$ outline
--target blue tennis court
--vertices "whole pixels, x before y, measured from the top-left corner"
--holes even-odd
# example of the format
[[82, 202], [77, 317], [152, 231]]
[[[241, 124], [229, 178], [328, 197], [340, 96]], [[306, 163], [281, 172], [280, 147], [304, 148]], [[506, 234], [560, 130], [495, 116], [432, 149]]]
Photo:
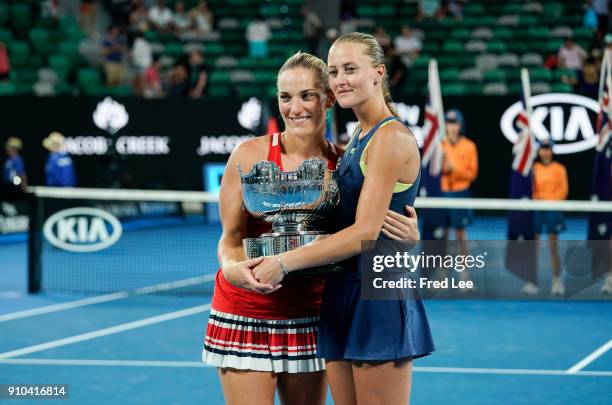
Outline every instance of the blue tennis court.
[[[132, 294], [79, 295], [43, 294], [30, 296], [26, 294], [26, 243], [0, 245], [2, 261], [0, 301], [0, 383], [38, 384], [69, 384], [70, 400], [75, 403], [128, 403], [223, 404], [223, 398], [215, 370], [200, 363], [201, 346], [210, 303], [210, 294], [191, 296]], [[426, 305], [430, 319], [437, 349], [433, 355], [415, 362], [412, 404], [534, 403], [570, 403], [599, 404], [608, 402], [612, 391], [612, 302], [514, 301], [428, 301]]]

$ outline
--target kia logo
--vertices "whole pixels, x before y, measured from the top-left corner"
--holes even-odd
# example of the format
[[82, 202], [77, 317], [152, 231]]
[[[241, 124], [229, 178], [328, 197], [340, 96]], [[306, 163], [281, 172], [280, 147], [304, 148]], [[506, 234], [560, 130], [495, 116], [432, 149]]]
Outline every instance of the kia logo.
[[[531, 96], [532, 112], [530, 122], [530, 127], [536, 139], [541, 140], [553, 139], [554, 145], [553, 151], [557, 154], [569, 154], [584, 151], [594, 147], [597, 143], [597, 139], [589, 113], [589, 109], [595, 115], [600, 112], [600, 105], [594, 100], [580, 95], [557, 93]], [[501, 129], [505, 137], [514, 144], [518, 141], [518, 130], [515, 124], [517, 116], [522, 109], [522, 103], [519, 101], [508, 108], [501, 117]]]
[[59, 211], [48, 218], [44, 225], [43, 230], [44, 235], [51, 244], [61, 249], [74, 252], [93, 252], [105, 249], [111, 246], [118, 241], [122, 234], [122, 226], [118, 219], [112, 215], [99, 209], [84, 207], [79, 207]]

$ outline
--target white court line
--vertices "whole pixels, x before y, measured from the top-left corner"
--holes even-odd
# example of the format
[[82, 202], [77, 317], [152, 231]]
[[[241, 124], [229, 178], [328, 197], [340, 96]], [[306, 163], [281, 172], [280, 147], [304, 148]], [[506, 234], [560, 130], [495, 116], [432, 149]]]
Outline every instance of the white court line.
[[[11, 365], [38, 365], [81, 366], [100, 366], [123, 367], [150, 367], [173, 368], [209, 368], [214, 367], [204, 363], [195, 361], [162, 361], [140, 360], [118, 360], [78, 359], [7, 359], [5, 360], [0, 360], [0, 365], [4, 364]], [[541, 375], [564, 376], [599, 376], [612, 377], [612, 371], [579, 371], [573, 374], [569, 374], [564, 370], [515, 369], [483, 368], [432, 367], [413, 367], [413, 370], [418, 373], [441, 373], [464, 374], [487, 374], [510, 375]]]
[[51, 305], [0, 315], [0, 322], [10, 321], [23, 318], [67, 310], [105, 302], [114, 301], [134, 296], [144, 295], [159, 292], [185, 287], [214, 280], [216, 275], [210, 274], [208, 275], [194, 277], [176, 281], [158, 284], [134, 289], [81, 299], [64, 303]]
[[13, 350], [8, 352], [0, 353], [0, 360], [2, 360], [42, 351], [72, 344], [92, 339], [146, 326], [174, 319], [192, 315], [210, 310], [210, 303], [193, 307], [156, 316], [142, 319], [82, 334], [19, 349]]
[[574, 374], [578, 372], [601, 356], [605, 353], [612, 348], [612, 340], [609, 341], [580, 361], [566, 371], [569, 374]]

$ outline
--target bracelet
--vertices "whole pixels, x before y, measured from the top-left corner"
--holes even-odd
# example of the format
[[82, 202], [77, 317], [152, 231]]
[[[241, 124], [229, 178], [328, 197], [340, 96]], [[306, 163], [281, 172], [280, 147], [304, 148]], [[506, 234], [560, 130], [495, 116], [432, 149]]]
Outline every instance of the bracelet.
[[277, 258], [277, 260], [279, 263], [281, 271], [284, 275], [285, 276], [286, 276], [290, 273], [289, 272], [287, 268], [284, 264], [282, 259], [280, 255], [278, 255]]

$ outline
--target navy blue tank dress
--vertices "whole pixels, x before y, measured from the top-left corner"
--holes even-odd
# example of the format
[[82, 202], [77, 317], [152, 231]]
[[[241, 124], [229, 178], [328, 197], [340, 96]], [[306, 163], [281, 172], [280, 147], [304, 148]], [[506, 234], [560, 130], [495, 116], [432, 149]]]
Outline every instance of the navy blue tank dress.
[[[344, 272], [327, 276], [322, 304], [317, 346], [317, 356], [329, 360], [386, 361], [407, 358], [417, 358], [430, 354], [435, 350], [423, 302], [417, 299], [378, 301], [361, 299], [361, 273], [359, 255], [340, 262]], [[398, 118], [387, 117], [374, 126], [361, 140], [357, 133], [351, 141], [338, 165], [336, 177], [340, 190], [340, 203], [333, 216], [336, 230], [340, 230], [354, 224], [358, 200], [364, 180], [365, 165], [361, 157], [369, 142], [379, 128]], [[389, 208], [404, 215], [404, 205], [413, 205], [418, 191], [420, 174], [413, 185], [396, 184], [396, 188]], [[378, 239], [386, 239], [381, 232]]]

